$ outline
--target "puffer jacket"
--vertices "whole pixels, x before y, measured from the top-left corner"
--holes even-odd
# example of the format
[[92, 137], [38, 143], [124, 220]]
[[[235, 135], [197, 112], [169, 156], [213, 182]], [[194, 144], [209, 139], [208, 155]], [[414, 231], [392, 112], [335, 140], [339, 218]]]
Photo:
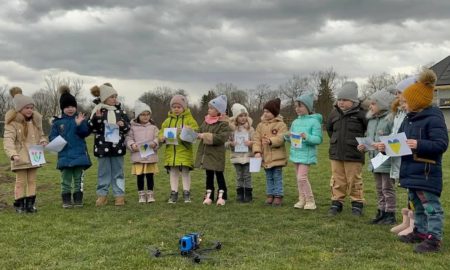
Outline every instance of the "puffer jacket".
[[[180, 132], [178, 131], [177, 136], [178, 145], [165, 145], [165, 151], [164, 166], [167, 168], [177, 166], [185, 166], [192, 169], [194, 167], [193, 148], [193, 144], [180, 139]], [[168, 116], [162, 124], [161, 128], [159, 132], [159, 138], [161, 142], [164, 136], [164, 128], [177, 128], [181, 130], [184, 127], [188, 127], [194, 130], [194, 131], [198, 131], [199, 127], [197, 122], [193, 117], [189, 109], [187, 109], [178, 116], [169, 111]]]
[[197, 152], [196, 157], [195, 167], [204, 169], [208, 170], [219, 171], [225, 171], [225, 143], [230, 136], [231, 130], [229, 126], [228, 119], [223, 119], [213, 124], [208, 124], [204, 121], [200, 127], [199, 132], [204, 134], [204, 138], [200, 141]]
[[417, 140], [417, 148], [413, 150], [413, 155], [402, 156], [400, 171], [400, 185], [405, 188], [416, 190], [422, 190], [434, 193], [440, 197], [442, 190], [442, 183], [443, 179], [442, 170], [442, 155], [447, 150], [448, 144], [448, 135], [444, 117], [439, 108], [432, 106], [418, 112], [409, 112], [398, 132], [405, 132], [407, 138]]
[[52, 123], [52, 129], [49, 138], [51, 142], [54, 139], [59, 135], [65, 139], [67, 143], [63, 149], [58, 154], [57, 169], [62, 170], [60, 169], [75, 167], [83, 167], [83, 169], [88, 169], [92, 164], [87, 149], [85, 139], [90, 133], [87, 120], [82, 121], [78, 127], [75, 121], [76, 115], [70, 116], [64, 114], [59, 118], [55, 117]]
[[[389, 111], [384, 111], [377, 115], [370, 115], [368, 119], [368, 123], [366, 137], [370, 138], [375, 142], [380, 142], [380, 136], [387, 136], [391, 134], [393, 124], [392, 117], [389, 113]], [[387, 160], [377, 168], [374, 170], [371, 162], [368, 163], [368, 170], [374, 173], [390, 173], [391, 161]], [[370, 160], [380, 153], [376, 150], [369, 150], [368, 154]]]
[[[296, 148], [291, 145], [289, 159], [291, 162], [305, 164], [317, 164], [317, 145], [321, 144], [323, 139], [322, 134], [322, 115], [318, 114], [311, 114], [299, 116], [295, 119], [291, 125], [290, 132], [298, 134], [305, 133], [307, 138], [303, 140], [301, 148]], [[284, 137], [286, 141], [290, 141], [290, 134], [288, 134]]]
[[[31, 121], [27, 122], [22, 114], [13, 110], [9, 110], [5, 116], [4, 139], [3, 144], [6, 155], [11, 159], [15, 155], [19, 155], [19, 161], [17, 162], [11, 161], [11, 170], [14, 171], [23, 169], [36, 168], [41, 166], [33, 166], [30, 159], [28, 149], [32, 145], [37, 145], [48, 141], [43, 132], [42, 125], [42, 117], [38, 112], [34, 111]], [[28, 134], [25, 137], [25, 125], [27, 125]]]
[[336, 104], [335, 107], [332, 112], [331, 112], [327, 122], [327, 132], [330, 138], [329, 158], [332, 160], [349, 161], [364, 163], [364, 154], [357, 150], [358, 141], [357, 143], [356, 137], [364, 137], [367, 127], [366, 111], [364, 110], [358, 105], [349, 110], [344, 113]]
[[[158, 163], [158, 157], [157, 150], [159, 141], [158, 136], [159, 131], [157, 127], [153, 124], [149, 122], [145, 124], [139, 123], [132, 119], [130, 126], [131, 125], [130, 131], [128, 133], [126, 137], [126, 144], [128, 148], [131, 152], [131, 161], [134, 163]], [[131, 146], [134, 144], [141, 145], [139, 144], [154, 142], [157, 146], [153, 149], [155, 153], [147, 157], [142, 158], [139, 151], [133, 153]]]
[[229, 148], [231, 151], [230, 159], [232, 164], [244, 164], [249, 163], [251, 157], [253, 156], [252, 147], [250, 146], [248, 152], [235, 152], [233, 146], [231, 146], [230, 142], [234, 141], [234, 132], [247, 132], [249, 135], [249, 141], [252, 141], [252, 138], [254, 134], [254, 129], [252, 126], [253, 120], [249, 117], [247, 117], [247, 123], [244, 125], [237, 125], [237, 117], [233, 117], [231, 118], [230, 119], [230, 128], [232, 132], [230, 137], [230, 141], [226, 142], [225, 147]]
[[[287, 157], [284, 140], [284, 135], [288, 129], [286, 125], [283, 121], [283, 117], [279, 115], [271, 120], [268, 120], [262, 118], [256, 129], [255, 134], [253, 137], [254, 144], [253, 145], [253, 154], [261, 153], [262, 159], [262, 166], [267, 169], [274, 167], [283, 166], [287, 166]], [[265, 135], [271, 140], [271, 145], [262, 145], [262, 139]]]

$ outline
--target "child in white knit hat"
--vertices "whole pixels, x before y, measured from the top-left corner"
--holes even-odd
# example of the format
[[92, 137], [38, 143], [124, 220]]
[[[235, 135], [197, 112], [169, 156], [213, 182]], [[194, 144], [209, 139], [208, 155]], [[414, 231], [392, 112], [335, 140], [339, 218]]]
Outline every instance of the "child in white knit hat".
[[242, 104], [236, 103], [231, 107], [232, 114], [232, 118], [230, 118], [230, 127], [233, 132], [229, 141], [225, 144], [231, 151], [231, 162], [234, 166], [236, 171], [236, 190], [237, 194], [236, 201], [246, 203], [251, 202], [253, 197], [253, 191], [251, 174], [249, 168], [250, 157], [253, 156], [252, 151], [252, 144], [253, 146], [252, 138], [254, 133], [254, 129], [252, 126], [253, 121], [249, 116], [247, 109]]
[[[154, 193], [154, 174], [159, 173], [157, 164], [158, 160], [157, 150], [158, 146], [158, 129], [151, 118], [152, 111], [148, 105], [138, 100], [135, 105], [134, 112], [135, 117], [130, 124], [131, 128], [126, 137], [126, 144], [131, 153], [132, 169], [131, 173], [137, 177], [137, 184], [139, 200], [137, 201], [140, 203], [151, 203], [155, 202]], [[145, 185], [144, 178], [146, 179], [147, 185], [147, 192], [144, 188]]]
[[218, 185], [217, 205], [225, 205], [225, 201], [227, 200], [227, 188], [224, 176], [225, 162], [225, 143], [228, 139], [231, 131], [226, 117], [227, 99], [225, 95], [221, 95], [209, 102], [208, 113], [200, 127], [198, 138], [200, 141], [197, 152], [195, 166], [206, 170], [206, 192], [203, 204], [210, 205], [214, 199], [214, 175], [216, 176]]

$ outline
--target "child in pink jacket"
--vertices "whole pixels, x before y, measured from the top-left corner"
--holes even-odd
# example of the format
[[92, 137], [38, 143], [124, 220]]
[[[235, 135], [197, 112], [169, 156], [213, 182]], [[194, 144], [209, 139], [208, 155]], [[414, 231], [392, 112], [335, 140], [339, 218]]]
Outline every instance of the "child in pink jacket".
[[[131, 128], [126, 138], [126, 145], [131, 150], [132, 174], [137, 176], [137, 183], [139, 199], [139, 203], [150, 203], [155, 202], [153, 190], [154, 186], [154, 174], [159, 172], [157, 164], [158, 160], [157, 150], [158, 146], [158, 130], [151, 118], [151, 108], [146, 104], [138, 101], [135, 106], [135, 119], [131, 121]], [[147, 181], [147, 193], [144, 189], [144, 177]]]

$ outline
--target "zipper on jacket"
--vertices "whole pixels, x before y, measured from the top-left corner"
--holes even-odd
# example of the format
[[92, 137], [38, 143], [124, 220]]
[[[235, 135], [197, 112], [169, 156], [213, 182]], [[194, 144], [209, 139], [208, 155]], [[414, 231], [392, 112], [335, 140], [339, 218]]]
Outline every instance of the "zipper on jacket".
[[[174, 143], [173, 148], [174, 153], [173, 158], [173, 166], [175, 166], [176, 158], [176, 146]], [[177, 118], [175, 124], [175, 128], [179, 128], [177, 126], [178, 121], [178, 117], [179, 117], [177, 114]], [[175, 140], [177, 140], [177, 131], [175, 135]]]

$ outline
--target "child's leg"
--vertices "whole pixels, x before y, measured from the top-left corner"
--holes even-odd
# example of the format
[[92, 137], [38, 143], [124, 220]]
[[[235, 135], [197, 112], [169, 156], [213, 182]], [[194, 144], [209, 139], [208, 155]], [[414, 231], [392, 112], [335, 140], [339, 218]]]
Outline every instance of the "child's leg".
[[377, 209], [380, 211], [384, 212], [386, 208], [386, 204], [385, 199], [383, 192], [383, 177], [381, 173], [373, 173], [374, 177], [376, 189], [377, 203]]
[[273, 170], [274, 190], [273, 193], [275, 196], [281, 196], [281, 198], [284, 194], [283, 187], [282, 168], [280, 165], [279, 167], [274, 167]]
[[395, 184], [395, 180], [391, 178], [389, 174], [387, 172], [386, 174], [382, 174], [382, 189], [383, 195], [385, 202], [385, 211], [389, 213], [395, 213], [396, 211], [396, 197]]
[[299, 202], [300, 200], [304, 201], [305, 200], [304, 195], [304, 193], [302, 189], [301, 178], [301, 177], [299, 173], [299, 169], [300, 165], [299, 163], [294, 163], [295, 167], [297, 183], [298, 192], [299, 196]]
[[[442, 238], [444, 214], [440, 201], [439, 196], [433, 193], [425, 191], [417, 191], [416, 193], [423, 207], [426, 218], [427, 224], [426, 230], [425, 232], [440, 241]], [[416, 215], [416, 219], [415, 223], [417, 224], [417, 214]], [[417, 207], [415, 211], [417, 212]]]
[[299, 181], [300, 188], [303, 193], [303, 195], [306, 200], [310, 199], [314, 199], [313, 193], [312, 190], [308, 177], [309, 165], [303, 164], [298, 164], [297, 177]]
[[423, 192], [421, 192], [422, 201], [419, 197], [418, 193], [419, 193], [419, 191], [409, 190], [408, 197], [409, 195], [409, 199], [413, 205], [415, 210], [414, 211], [414, 218], [415, 220], [414, 225], [417, 233], [426, 234], [428, 230], [428, 225], [427, 218], [422, 200], [426, 200], [423, 195]]
[[342, 161], [335, 160], [331, 160], [331, 166], [332, 174], [330, 183], [331, 189], [331, 200], [334, 202], [338, 202], [341, 206], [343, 202], [344, 201], [347, 194], [347, 189], [348, 185], [346, 175], [344, 162]]
[[113, 194], [116, 198], [119, 197], [123, 197], [125, 193], [125, 183], [123, 167], [124, 157], [122, 156], [114, 156], [116, 157], [111, 157], [112, 171], [112, 188]]
[[266, 177], [266, 194], [269, 195], [273, 196], [275, 195], [274, 191], [275, 192], [274, 182], [273, 175], [273, 169], [275, 168], [268, 168], [270, 169], [265, 169]]
[[154, 188], [154, 174], [152, 173], [148, 173], [144, 176], [146, 176], [147, 184], [147, 189], [149, 190], [153, 190]]
[[178, 192], [178, 184], [180, 172], [180, 168], [178, 167], [170, 167], [169, 175], [170, 179], [170, 183], [171, 191]]
[[251, 174], [249, 170], [250, 170], [250, 164], [248, 163], [242, 165], [242, 174], [243, 184], [244, 188], [249, 189], [247, 188], [252, 189], [252, 179]]
[[227, 200], [227, 189], [226, 182], [224, 176], [224, 172], [222, 171], [215, 171], [216, 176], [218, 185], [218, 189], [223, 191], [224, 192], [222, 198], [225, 200]]
[[363, 185], [362, 178], [362, 163], [358, 162], [344, 162], [345, 166], [345, 173], [347, 180], [347, 181], [350, 186], [350, 197], [352, 202], [357, 202], [364, 203]]
[[214, 171], [210, 170], [206, 170], [206, 190], [211, 190], [210, 200], [214, 201]]
[[107, 157], [101, 157], [103, 158], [98, 158], [98, 175], [97, 192], [96, 190], [97, 195], [103, 197], [107, 196], [109, 188], [111, 184], [112, 178], [112, 171], [111, 158]]
[[15, 198], [16, 200], [25, 197], [25, 183], [27, 180], [28, 175], [27, 170], [23, 169], [25, 170], [18, 170], [14, 173], [16, 173], [15, 189], [14, 194], [15, 192]]
[[36, 186], [37, 172], [37, 168], [26, 169], [27, 173], [27, 191], [26, 193], [28, 197], [35, 196], [36, 194]]
[[233, 164], [235, 168], [236, 174], [236, 186], [237, 188], [241, 188], [244, 187], [243, 170], [244, 169], [242, 164], [236, 163], [234, 164]]
[[74, 185], [73, 202], [75, 207], [81, 207], [83, 204], [83, 185], [84, 175], [84, 171], [82, 167], [75, 167], [74, 170]]
[[137, 187], [138, 191], [144, 191], [144, 176], [145, 178], [144, 174], [139, 175], [135, 176], [137, 177]]
[[190, 191], [191, 183], [191, 178], [189, 168], [183, 166], [182, 169], [181, 174], [182, 178], [183, 190], [186, 191]]
[[64, 197], [64, 194], [70, 194], [69, 199], [71, 198], [72, 188], [72, 180], [74, 175], [73, 168], [65, 168], [61, 170], [61, 193]]

